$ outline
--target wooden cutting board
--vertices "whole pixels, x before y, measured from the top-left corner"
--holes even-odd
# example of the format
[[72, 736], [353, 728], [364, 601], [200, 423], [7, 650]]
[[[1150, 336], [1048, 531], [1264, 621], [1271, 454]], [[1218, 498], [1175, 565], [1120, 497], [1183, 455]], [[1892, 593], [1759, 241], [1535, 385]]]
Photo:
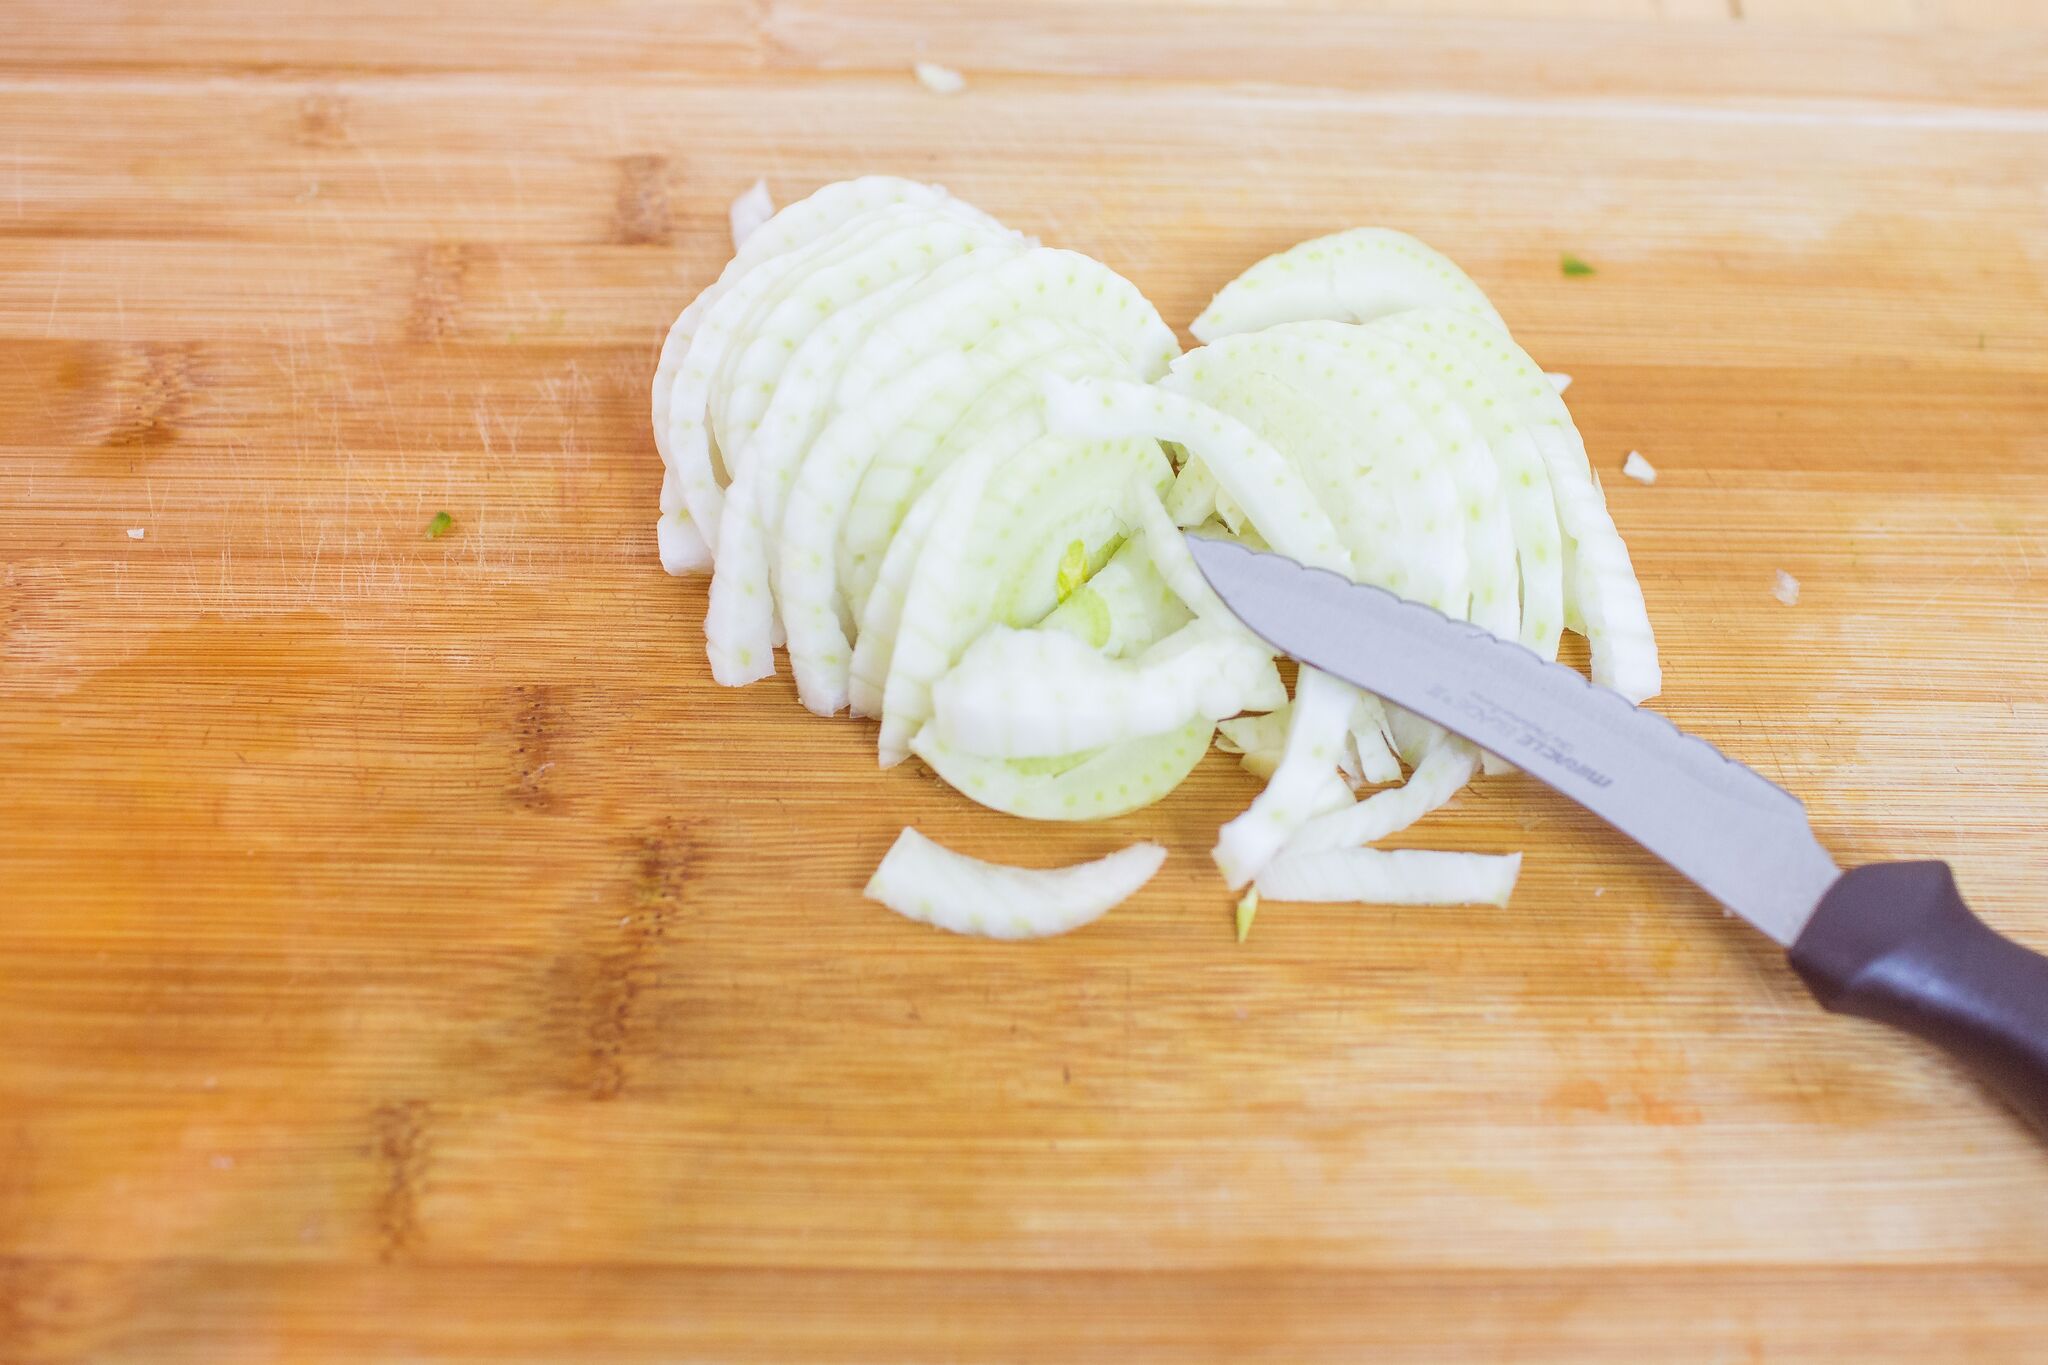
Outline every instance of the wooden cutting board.
[[[2048, 1149], [1928, 1050], [1814, 1009], [1773, 948], [1616, 835], [1523, 780], [1486, 780], [1413, 835], [1427, 845], [1528, 853], [1505, 911], [1268, 906], [1243, 946], [1205, 849], [1256, 785], [1218, 754], [1165, 803], [1102, 828], [1031, 827], [972, 807], [911, 766], [878, 772], [867, 724], [808, 716], [785, 678], [739, 692], [711, 685], [701, 647], [705, 585], [659, 572], [647, 386], [665, 325], [726, 256], [725, 205], [759, 174], [782, 200], [861, 171], [936, 178], [1018, 227], [1122, 269], [1181, 327], [1242, 266], [1295, 239], [1360, 222], [1409, 228], [1465, 263], [1569, 395], [1644, 580], [1669, 684], [1656, 706], [1802, 794], [1841, 859], [1947, 856], [1987, 920], [2048, 947], [2048, 44], [2038, 6], [1467, 0], [1452, 19], [1412, 6], [457, 1], [361, 6], [15, 2], [0, 63], [0, 1350], [4, 1361], [2015, 1361], [2038, 1358], [2048, 1318]], [[1156, 882], [1096, 928], [1023, 948], [952, 939], [859, 900], [866, 873], [905, 822], [975, 854], [1048, 865], [1151, 837], [1173, 850]], [[961, 67], [968, 90], [943, 100], [910, 78], [919, 55]], [[1660, 470], [1653, 488], [1617, 476], [1631, 448]]]

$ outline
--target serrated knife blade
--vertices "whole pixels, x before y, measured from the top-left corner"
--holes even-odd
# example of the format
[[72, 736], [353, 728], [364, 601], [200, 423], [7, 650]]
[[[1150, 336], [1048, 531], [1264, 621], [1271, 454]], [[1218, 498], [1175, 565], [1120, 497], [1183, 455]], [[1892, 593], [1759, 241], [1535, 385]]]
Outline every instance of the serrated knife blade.
[[1278, 650], [1435, 722], [1508, 761], [1605, 819], [1783, 946], [1814, 994], [1830, 1009], [1881, 1019], [1943, 1046], [1996, 1088], [2037, 1128], [2048, 1134], [2048, 960], [1992, 932], [1967, 909], [1943, 863], [1876, 864], [1843, 874], [1814, 836], [1803, 804], [1787, 791], [1658, 715], [1519, 645], [1394, 594], [1229, 541], [1188, 534], [1188, 544], [1207, 582], [1243, 624]]

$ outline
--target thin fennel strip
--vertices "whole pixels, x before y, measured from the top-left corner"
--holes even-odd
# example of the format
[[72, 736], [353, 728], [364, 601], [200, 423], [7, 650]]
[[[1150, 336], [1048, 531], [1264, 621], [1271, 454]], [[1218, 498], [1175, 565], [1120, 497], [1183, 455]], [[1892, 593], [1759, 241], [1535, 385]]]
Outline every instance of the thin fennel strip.
[[674, 511], [663, 513], [657, 524], [657, 545], [663, 569], [669, 574], [679, 576], [711, 567], [712, 559], [709, 547], [690, 520], [687, 511], [680, 508]]
[[1522, 854], [1495, 855], [1443, 851], [1354, 848], [1282, 855], [1260, 872], [1256, 885], [1262, 899], [1311, 903], [1355, 903], [1393, 905], [1507, 905], [1520, 870]]
[[1400, 764], [1387, 737], [1389, 722], [1383, 705], [1378, 697], [1361, 691], [1350, 720], [1350, 752], [1358, 763], [1358, 776], [1361, 783], [1373, 785], [1397, 781], [1401, 773]]
[[1223, 826], [1211, 854], [1232, 891], [1241, 891], [1278, 852], [1294, 832], [1317, 814], [1319, 803], [1333, 780], [1349, 801], [1349, 790], [1336, 775], [1337, 758], [1358, 694], [1357, 689], [1316, 669], [1302, 667], [1298, 676], [1286, 746], [1271, 780], [1247, 810]]
[[1477, 751], [1465, 741], [1449, 738], [1428, 752], [1404, 785], [1380, 791], [1346, 808], [1316, 817], [1296, 831], [1277, 857], [1283, 859], [1297, 854], [1355, 847], [1377, 841], [1406, 828], [1445, 803], [1470, 780], [1478, 762]]

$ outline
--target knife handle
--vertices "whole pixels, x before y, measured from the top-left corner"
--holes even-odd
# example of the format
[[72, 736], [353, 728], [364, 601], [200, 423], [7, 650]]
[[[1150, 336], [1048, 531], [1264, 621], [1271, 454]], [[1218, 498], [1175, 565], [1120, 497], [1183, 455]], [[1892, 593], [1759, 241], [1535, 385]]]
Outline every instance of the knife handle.
[[1962, 899], [1946, 862], [1881, 863], [1850, 870], [1828, 891], [1788, 953], [1792, 965], [1825, 1009], [1888, 1023], [1941, 1047], [1996, 1091], [2038, 1131], [2048, 1137], [2048, 959], [2000, 935], [1979, 920]]

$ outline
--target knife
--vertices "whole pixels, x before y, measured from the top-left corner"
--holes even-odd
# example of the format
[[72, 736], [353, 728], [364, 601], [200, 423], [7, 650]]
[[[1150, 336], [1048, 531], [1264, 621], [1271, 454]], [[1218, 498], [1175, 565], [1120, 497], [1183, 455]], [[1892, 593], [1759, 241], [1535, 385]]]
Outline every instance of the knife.
[[1946, 1050], [2048, 1137], [2048, 959], [1990, 930], [1964, 903], [1946, 862], [1879, 863], [1842, 872], [1815, 838], [1800, 800], [1696, 736], [1522, 646], [1381, 589], [1224, 540], [1189, 534], [1186, 539], [1201, 572], [1231, 612], [1274, 648], [1426, 718], [1497, 754], [1612, 824], [1786, 949], [1791, 966], [1824, 1008], [1896, 1026]]

